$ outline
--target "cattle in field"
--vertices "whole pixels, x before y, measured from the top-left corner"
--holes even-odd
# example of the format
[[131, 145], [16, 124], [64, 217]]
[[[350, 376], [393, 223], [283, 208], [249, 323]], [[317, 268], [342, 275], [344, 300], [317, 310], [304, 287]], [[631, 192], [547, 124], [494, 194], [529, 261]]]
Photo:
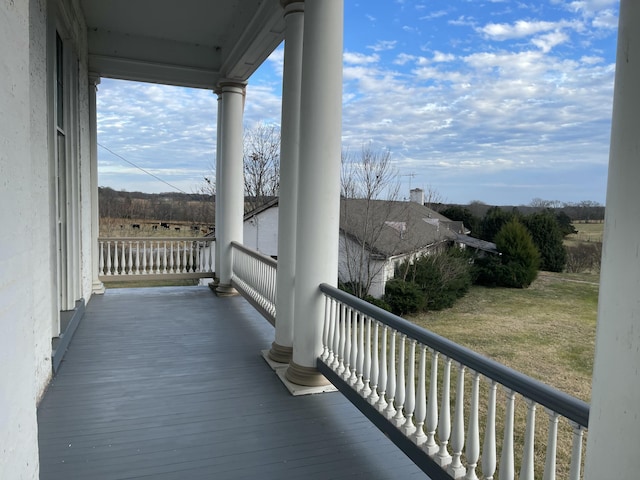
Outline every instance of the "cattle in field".
[[180, 227], [175, 227], [175, 231], [180, 231]]
[[165, 222], [163, 222], [159, 225], [164, 229], [169, 229], [169, 224]]
[[140, 230], [140, 224], [132, 224], [132, 229], [136, 229]]
[[157, 230], [158, 228], [158, 226], [156, 225], [152, 225], [152, 230]]

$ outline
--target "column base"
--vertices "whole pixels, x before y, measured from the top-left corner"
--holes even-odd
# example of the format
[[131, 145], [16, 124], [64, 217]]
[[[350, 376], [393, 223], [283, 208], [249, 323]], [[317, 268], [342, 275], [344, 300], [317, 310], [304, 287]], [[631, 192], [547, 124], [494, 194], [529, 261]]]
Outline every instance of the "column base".
[[285, 378], [292, 383], [299, 385], [314, 387], [330, 385], [330, 383], [315, 367], [307, 367], [301, 366], [292, 361], [291, 361], [285, 373]]
[[225, 297], [230, 296], [236, 296], [240, 294], [237, 291], [232, 285], [218, 284], [215, 288], [215, 292], [217, 296]]
[[92, 285], [92, 294], [96, 294], [100, 295], [105, 293], [105, 287], [102, 281], [94, 281]]
[[292, 347], [281, 346], [274, 341], [269, 351], [268, 356], [272, 361], [280, 363], [287, 364], [291, 362], [293, 349]]

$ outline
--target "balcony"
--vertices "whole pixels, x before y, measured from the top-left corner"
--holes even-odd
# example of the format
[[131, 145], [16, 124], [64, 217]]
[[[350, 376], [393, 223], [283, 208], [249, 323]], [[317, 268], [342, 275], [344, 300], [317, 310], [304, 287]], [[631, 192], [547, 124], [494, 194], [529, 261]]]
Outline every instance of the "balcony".
[[339, 393], [292, 397], [259, 353], [273, 342], [273, 328], [243, 297], [217, 297], [206, 287], [162, 287], [143, 289], [113, 289], [92, 298], [61, 366], [38, 410], [41, 479], [78, 479], [151, 478], [155, 479], [242, 478], [341, 478], [355, 476], [374, 479], [423, 477], [419, 469]]
[[[568, 477], [577, 480], [582, 476], [584, 441], [590, 406], [323, 283], [318, 289], [324, 300], [322, 348], [316, 367], [342, 392], [307, 396], [291, 396], [283, 386], [285, 366], [263, 360], [274, 335], [277, 262], [234, 242], [231, 249], [232, 284], [244, 297], [217, 297], [206, 287], [184, 287], [114, 290], [90, 300], [83, 323], [39, 409], [41, 478], [200, 478], [216, 473], [228, 478], [301, 476], [323, 476], [333, 471], [338, 478], [360, 473], [369, 478], [402, 478], [428, 473], [431, 478], [481, 478], [521, 479]], [[122, 248], [119, 276], [139, 276], [138, 246], [131, 262], [132, 249]], [[181, 268], [168, 268], [167, 248], [149, 256], [164, 259], [154, 271], [181, 276]], [[536, 422], [536, 407], [541, 406], [547, 421]], [[191, 258], [211, 257], [202, 250]]]

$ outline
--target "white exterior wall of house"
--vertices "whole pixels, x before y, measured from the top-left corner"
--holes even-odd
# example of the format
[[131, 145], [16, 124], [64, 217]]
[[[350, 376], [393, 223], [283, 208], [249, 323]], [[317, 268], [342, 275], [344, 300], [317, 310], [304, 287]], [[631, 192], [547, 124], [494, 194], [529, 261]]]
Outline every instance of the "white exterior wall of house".
[[274, 206], [265, 210], [243, 222], [243, 244], [249, 248], [256, 250], [264, 255], [275, 257], [277, 256], [278, 234], [278, 207]]
[[37, 419], [36, 408], [51, 377], [52, 337], [58, 335], [59, 313], [56, 234], [56, 186], [54, 121], [50, 115], [54, 97], [53, 58], [55, 47], [56, 11], [65, 11], [68, 36], [64, 39], [79, 59], [76, 104], [78, 130], [73, 133], [75, 148], [75, 171], [70, 171], [79, 205], [75, 211], [74, 231], [76, 260], [73, 279], [74, 297], [89, 300], [91, 285], [88, 99], [85, 25], [75, 17], [77, 2], [64, 2], [60, 10], [54, 1], [32, 0], [0, 3], [0, 76], [3, 86], [0, 90], [0, 203], [0, 223], [6, 231], [0, 238], [0, 329], [0, 412], [0, 478], [38, 479], [39, 473]]

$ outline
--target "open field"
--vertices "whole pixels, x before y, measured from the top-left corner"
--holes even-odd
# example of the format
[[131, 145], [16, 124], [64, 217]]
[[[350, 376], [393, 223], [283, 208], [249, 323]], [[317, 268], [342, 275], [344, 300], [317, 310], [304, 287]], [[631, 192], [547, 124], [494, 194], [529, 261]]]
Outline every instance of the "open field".
[[590, 400], [595, 337], [599, 278], [595, 275], [564, 274], [540, 272], [537, 280], [527, 289], [488, 288], [475, 286], [453, 308], [438, 312], [429, 312], [408, 318], [413, 322], [563, 391], [586, 401]]
[[196, 223], [183, 221], [160, 221], [151, 219], [138, 219], [104, 218], [100, 218], [100, 237], [197, 237], [202, 236], [213, 231], [213, 225]]
[[577, 222], [573, 222], [573, 226], [578, 232], [578, 233], [566, 236], [565, 244], [574, 244], [577, 242], [602, 242], [604, 230], [604, 222], [593, 222], [589, 223]]

